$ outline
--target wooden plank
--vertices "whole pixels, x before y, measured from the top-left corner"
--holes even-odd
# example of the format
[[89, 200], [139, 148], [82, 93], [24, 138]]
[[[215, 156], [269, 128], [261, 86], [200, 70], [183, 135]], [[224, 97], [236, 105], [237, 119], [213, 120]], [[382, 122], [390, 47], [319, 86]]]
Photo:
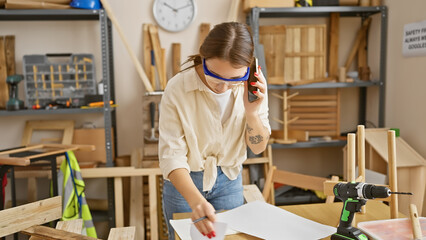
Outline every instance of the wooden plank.
[[[56, 229], [61, 230], [62, 230], [73, 233], [80, 234], [82, 233], [83, 224], [83, 220], [81, 219], [75, 219], [73, 220], [63, 221], [59, 221], [56, 226]], [[35, 237], [37, 236], [32, 236], [28, 239], [31, 240], [42, 240], [45, 238]]]
[[122, 182], [122, 178], [120, 177], [115, 177], [114, 180], [114, 189], [115, 209], [115, 217], [116, 227], [124, 227], [124, 216], [123, 195]]
[[55, 197], [28, 204], [4, 210], [0, 211], [0, 238], [20, 231], [32, 226], [42, 224], [61, 218], [62, 214], [62, 201], [60, 196]]
[[308, 107], [321, 106], [319, 107], [337, 106], [337, 102], [335, 101], [291, 101], [290, 104], [293, 107]]
[[337, 114], [335, 113], [292, 113], [288, 116], [291, 118], [298, 116], [301, 119], [315, 119], [332, 118], [336, 118], [337, 116]]
[[59, 221], [56, 226], [56, 229], [63, 230], [69, 232], [75, 233], [77, 234], [81, 234], [83, 226], [83, 219], [73, 219], [75, 220], [63, 221]]
[[15, 75], [16, 74], [15, 59], [15, 36], [11, 35], [5, 37], [5, 52], [6, 60], [7, 76]]
[[[397, 167], [396, 163], [397, 161], [396, 152], [396, 148], [395, 131], [391, 130], [390, 129], [387, 133], [388, 139], [388, 171], [389, 183], [391, 191], [397, 192], [398, 191], [397, 182]], [[390, 206], [391, 210], [391, 218], [393, 219], [398, 217], [398, 198], [397, 194], [393, 194], [390, 196], [391, 198]]]
[[[300, 81], [301, 77], [301, 59], [300, 57], [297, 57], [293, 58], [293, 75], [294, 73], [292, 81]], [[301, 51], [301, 28], [295, 28], [293, 34], [293, 51], [297, 53]], [[286, 80], [289, 81], [289, 79]]]
[[236, 22], [238, 21], [238, 17], [240, 9], [240, 7], [242, 0], [231, 0], [231, 5], [228, 11], [227, 20], [225, 21], [230, 22]]
[[[135, 233], [136, 239], [144, 239], [145, 233], [144, 222], [143, 199], [144, 201], [143, 192], [144, 194], [143, 187], [143, 176], [130, 177], [130, 209], [131, 209], [129, 217], [129, 226], [136, 226]], [[131, 166], [136, 167], [142, 167], [142, 160], [143, 154], [141, 148], [133, 149], [131, 156]]]
[[298, 95], [292, 98], [292, 101], [298, 101], [315, 100], [315, 101], [322, 100], [337, 100], [337, 96], [335, 95], [330, 94], [328, 95]]
[[285, 34], [286, 29], [286, 25], [267, 25], [265, 26], [259, 26], [259, 35], [274, 34]]
[[336, 119], [298, 119], [298, 120], [291, 124], [296, 125], [313, 125], [330, 124], [336, 124]]
[[108, 240], [131, 240], [135, 239], [135, 232], [136, 230], [134, 226], [131, 227], [112, 228], [111, 229], [108, 238]]
[[210, 31], [211, 26], [210, 25], [209, 23], [201, 23], [199, 31], [199, 45], [198, 45], [200, 48], [203, 43], [205, 39]]
[[73, 239], [80, 240], [93, 240], [98, 238], [95, 238], [89, 237], [79, 234], [73, 233], [66, 231], [43, 226], [32, 226], [21, 231], [21, 233], [28, 235], [33, 236], [44, 239], [51, 240], [69, 240]]
[[104, 168], [99, 168], [81, 169], [81, 173], [83, 178], [97, 178], [126, 177], [141, 176], [160, 175], [162, 174], [160, 169], [158, 168], [148, 168], [144, 169], [129, 167], [106, 167]]
[[367, 18], [363, 23], [361, 27], [358, 31], [355, 41], [349, 54], [345, 64], [345, 67], [347, 71], [350, 69], [350, 66], [357, 52], [362, 39], [365, 37], [366, 33], [367, 32], [371, 22], [371, 18]]
[[346, 168], [347, 174], [347, 180], [348, 182], [352, 182], [355, 181], [355, 156], [356, 152], [355, 148], [356, 144], [355, 138], [355, 134], [351, 133], [349, 133], [347, 137], [347, 170]]
[[164, 90], [167, 84], [167, 79], [166, 62], [166, 52], [165, 48], [161, 48], [161, 57], [162, 65], [161, 63], [162, 69], [161, 68], [162, 73], [160, 73], [164, 76], [163, 81], [165, 81], [160, 84], [165, 87], [163, 87]]
[[[318, 40], [316, 33], [316, 28], [311, 27], [306, 29], [308, 31], [307, 34], [308, 39], [307, 44], [307, 49], [308, 53], [318, 53], [321, 55], [325, 54], [325, 52], [318, 52], [319, 48], [316, 48], [316, 43]], [[312, 54], [311, 56], [307, 57], [306, 58], [307, 63], [304, 65], [308, 67], [304, 69], [307, 69], [307, 75], [306, 77], [302, 77], [302, 79], [306, 79], [311, 80], [318, 78], [315, 74], [318, 68], [316, 65], [317, 60], [316, 55], [318, 54]]]
[[247, 158], [247, 160], [243, 162], [243, 165], [256, 164], [265, 163], [269, 162], [269, 159], [266, 157], [260, 157], [256, 158]]
[[21, 166], [26, 166], [30, 165], [30, 159], [28, 158], [9, 157], [8, 157], [0, 157], [0, 165], [4, 165]]
[[410, 217], [412, 228], [413, 235], [413, 239], [422, 239], [422, 230], [420, 225], [419, 216], [417, 210], [416, 205], [412, 204], [411, 203], [409, 208], [410, 210]]
[[173, 43], [172, 46], [172, 60], [173, 76], [175, 75], [181, 71], [181, 44], [179, 43]]
[[158, 239], [158, 227], [157, 206], [157, 186], [156, 175], [152, 174], [148, 176], [149, 184], [149, 213], [150, 219], [151, 235], [151, 239]]
[[329, 34], [330, 38], [329, 45], [329, 69], [328, 67], [329, 76], [336, 78], [337, 78], [338, 72], [338, 62], [339, 40], [339, 29], [340, 17], [340, 13], [330, 13], [330, 29]]
[[27, 179], [27, 200], [29, 203], [37, 201], [37, 179], [35, 177], [31, 177]]
[[291, 112], [294, 113], [317, 113], [328, 112], [332, 113], [333, 112], [337, 112], [336, 108], [332, 107], [291, 107]]
[[6, 107], [7, 102], [9, 98], [9, 93], [8, 86], [6, 82], [7, 76], [7, 67], [6, 63], [5, 46], [4, 38], [0, 35], [0, 109], [5, 109]]
[[156, 66], [159, 77], [161, 88], [162, 91], [163, 89], [164, 91], [166, 82], [167, 82], [166, 77], [164, 70], [165, 69], [163, 60], [162, 59], [161, 45], [157, 26], [151, 25], [149, 27], [149, 32], [150, 34], [152, 47], [154, 52], [155, 62], [155, 66]]
[[265, 202], [265, 201], [262, 194], [257, 186], [258, 185], [252, 184], [248, 185], [243, 185], [243, 193], [245, 200], [247, 203], [255, 201], [261, 201]]
[[149, 28], [150, 24], [143, 24], [143, 49], [144, 69], [146, 73], [146, 74], [149, 79], [154, 90], [156, 89], [156, 85], [155, 72], [152, 72], [153, 68], [152, 69], [153, 64], [152, 59], [153, 61], [153, 56], [150, 56], [153, 54], [152, 50], [152, 46], [149, 32]]

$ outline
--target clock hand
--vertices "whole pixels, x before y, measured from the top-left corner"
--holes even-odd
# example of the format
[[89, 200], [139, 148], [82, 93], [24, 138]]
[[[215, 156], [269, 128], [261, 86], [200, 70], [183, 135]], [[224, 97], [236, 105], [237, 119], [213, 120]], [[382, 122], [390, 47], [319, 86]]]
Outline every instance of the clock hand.
[[176, 9], [177, 11], [181, 9], [185, 8], [189, 6], [191, 6], [191, 4], [187, 4], [189, 5], [186, 5], [182, 7]]
[[168, 7], [170, 8], [175, 12], [179, 11], [177, 10], [179, 9], [176, 9], [171, 6], [165, 2], [163, 4]]

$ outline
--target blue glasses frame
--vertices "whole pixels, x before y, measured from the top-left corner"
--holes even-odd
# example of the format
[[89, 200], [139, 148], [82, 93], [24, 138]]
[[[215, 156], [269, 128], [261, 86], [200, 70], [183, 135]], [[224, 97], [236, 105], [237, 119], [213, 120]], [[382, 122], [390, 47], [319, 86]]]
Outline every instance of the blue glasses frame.
[[240, 78], [232, 79], [223, 78], [214, 74], [215, 73], [210, 72], [207, 67], [205, 61], [204, 57], [203, 60], [203, 66], [204, 74], [221, 80], [228, 81], [236, 82], [239, 81], [247, 81], [249, 77], [250, 71], [250, 67], [247, 68], [247, 71], [244, 76]]

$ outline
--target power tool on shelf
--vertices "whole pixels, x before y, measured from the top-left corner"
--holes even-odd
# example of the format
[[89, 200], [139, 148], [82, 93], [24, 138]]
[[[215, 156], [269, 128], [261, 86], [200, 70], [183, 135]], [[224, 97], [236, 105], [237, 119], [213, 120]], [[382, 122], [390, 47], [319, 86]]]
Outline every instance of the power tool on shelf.
[[368, 199], [382, 198], [386, 198], [393, 194], [407, 194], [412, 195], [412, 193], [398, 192], [393, 192], [388, 188], [384, 186], [378, 186], [371, 184], [360, 182], [352, 182], [350, 183], [337, 183], [333, 188], [333, 192], [335, 196], [343, 202], [343, 207], [340, 218], [340, 222], [336, 233], [331, 236], [331, 240], [346, 240], [350, 239], [359, 240], [368, 240], [368, 237], [364, 234], [359, 229], [352, 227], [352, 223], [354, 216], [355, 212], [361, 212], [361, 207], [365, 205]]
[[8, 110], [17, 110], [24, 109], [24, 103], [23, 101], [18, 99], [18, 85], [23, 79], [21, 75], [11, 75], [6, 78], [6, 83], [9, 84], [9, 99], [7, 103], [6, 108]]

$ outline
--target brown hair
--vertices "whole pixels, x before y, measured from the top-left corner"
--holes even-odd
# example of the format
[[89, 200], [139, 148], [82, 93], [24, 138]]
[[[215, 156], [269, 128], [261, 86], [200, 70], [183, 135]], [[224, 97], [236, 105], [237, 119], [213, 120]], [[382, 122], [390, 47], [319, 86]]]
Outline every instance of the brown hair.
[[252, 36], [246, 24], [235, 22], [226, 22], [217, 25], [211, 30], [200, 47], [199, 54], [189, 56], [187, 60], [184, 64], [193, 61], [195, 64], [181, 71], [183, 71], [201, 64], [203, 58], [207, 59], [212, 58], [217, 58], [226, 60], [230, 62], [232, 66], [236, 67], [245, 66], [250, 66], [253, 60], [254, 50], [254, 45]]

